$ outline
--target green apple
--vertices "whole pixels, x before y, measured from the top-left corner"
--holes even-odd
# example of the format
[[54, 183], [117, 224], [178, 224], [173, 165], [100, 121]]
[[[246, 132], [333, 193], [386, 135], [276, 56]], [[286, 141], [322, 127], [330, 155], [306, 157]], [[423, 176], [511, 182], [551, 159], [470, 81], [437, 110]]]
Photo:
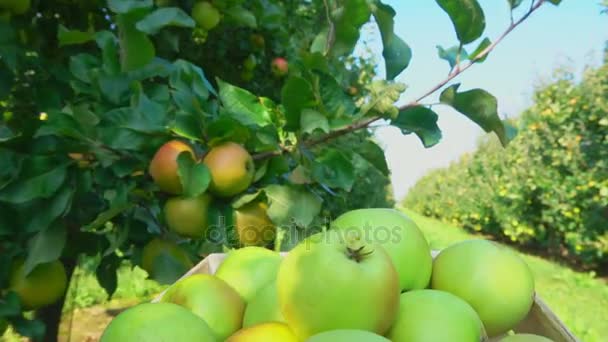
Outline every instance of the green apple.
[[186, 308], [204, 320], [210, 328], [216, 338], [223, 341], [242, 327], [243, 313], [245, 309], [245, 304], [241, 297], [235, 290], [222, 280], [214, 276], [205, 274], [195, 274], [179, 281], [171, 287], [161, 299], [162, 302], [168, 302], [177, 304]]
[[449, 293], [435, 290], [413, 290], [402, 294], [399, 303], [399, 313], [390, 331], [386, 336], [393, 342], [426, 341], [433, 342], [440, 341], [476, 342], [481, 340], [483, 329], [480, 319], [474, 309], [463, 300]]
[[205, 193], [197, 197], [177, 197], [171, 198], [165, 203], [164, 210], [165, 219], [169, 228], [177, 234], [195, 239], [200, 239], [204, 237], [208, 227], [208, 208], [211, 201], [211, 197]]
[[247, 327], [262, 323], [273, 322], [285, 322], [285, 319], [282, 314], [279, 306], [276, 282], [272, 281], [257, 293], [255, 297], [249, 302], [245, 310], [243, 321], [243, 327]]
[[465, 300], [475, 309], [482, 321], [489, 336], [495, 336], [506, 332], [516, 326], [528, 313], [533, 303], [535, 294], [533, 276], [527, 264], [516, 254], [507, 248], [486, 240], [469, 240], [452, 245], [441, 252], [436, 258], [433, 265], [432, 288], [449, 292]]
[[389, 256], [380, 245], [366, 242], [361, 234], [345, 234], [331, 230], [313, 236], [303, 241], [287, 254], [280, 267], [277, 280], [278, 297], [281, 310], [288, 324], [301, 340], [321, 332], [339, 329], [358, 329], [383, 334], [388, 330], [394, 319], [398, 308], [399, 289], [398, 276]]
[[9, 285], [9, 289], [15, 292], [19, 297], [22, 305], [25, 310], [37, 309], [55, 303], [64, 296], [68, 283], [67, 275], [63, 264], [58, 260], [53, 261], [36, 265], [30, 273], [25, 275], [24, 260], [18, 260], [10, 266]]
[[189, 153], [194, 158], [194, 152], [190, 146], [178, 140], [172, 140], [161, 146], [155, 154], [149, 165], [149, 172], [155, 182], [161, 190], [173, 194], [181, 194], [183, 190], [178, 173], [178, 166], [177, 159], [180, 153], [185, 152]]
[[102, 334], [100, 342], [117, 342], [134, 341], [157, 342], [173, 341], [194, 342], [219, 342], [213, 335], [211, 330], [203, 320], [186, 309], [175, 304], [169, 303], [144, 303], [131, 308], [123, 312], [113, 319]]
[[380, 244], [390, 256], [399, 275], [399, 282], [401, 290], [423, 289], [428, 286], [432, 270], [432, 258], [429, 246], [423, 234], [412, 220], [402, 213], [394, 209], [370, 208], [368, 209], [360, 209], [347, 212], [338, 217], [332, 224], [332, 228], [341, 230], [345, 233], [352, 231], [362, 231], [368, 241]]
[[306, 342], [391, 342], [386, 338], [368, 331], [358, 330], [349, 330], [345, 329], [343, 330], [334, 330], [321, 333], [313, 336], [306, 340]]
[[215, 275], [225, 281], [236, 290], [247, 304], [253, 299], [259, 291], [271, 282], [276, 280], [277, 273], [282, 260], [281, 256], [277, 253], [261, 247], [250, 246], [229, 252], [226, 258], [219, 267]]
[[267, 214], [268, 206], [265, 202], [259, 201], [255, 201], [246, 204], [234, 210], [234, 222], [235, 230], [238, 236], [241, 245], [246, 246], [264, 246], [275, 240], [276, 231], [276, 227]]
[[255, 171], [253, 160], [249, 152], [240, 145], [233, 142], [228, 142], [211, 148], [202, 161], [208, 168], [211, 174], [212, 179], [209, 188], [212, 193], [220, 197], [231, 197], [247, 189], [251, 184], [253, 180]]
[[175, 243], [171, 241], [158, 238], [154, 238], [145, 245], [142, 251], [142, 255], [141, 266], [150, 276], [155, 277], [157, 272], [156, 267], [159, 257], [162, 255], [171, 259], [175, 262], [175, 264], [181, 266], [181, 270], [177, 270], [181, 273], [186, 271], [193, 266], [192, 262], [189, 257], [188, 254]]
[[549, 339], [549, 338], [537, 335], [531, 334], [515, 334], [506, 337], [500, 340], [500, 342], [553, 342], [553, 340]]
[[285, 323], [272, 322], [255, 325], [241, 330], [236, 333], [227, 339], [226, 342], [300, 342], [294, 334], [290, 328]]
[[192, 17], [198, 26], [208, 31], [216, 27], [219, 23], [221, 18], [220, 13], [211, 3], [204, 1], [198, 2], [193, 6], [192, 13]]

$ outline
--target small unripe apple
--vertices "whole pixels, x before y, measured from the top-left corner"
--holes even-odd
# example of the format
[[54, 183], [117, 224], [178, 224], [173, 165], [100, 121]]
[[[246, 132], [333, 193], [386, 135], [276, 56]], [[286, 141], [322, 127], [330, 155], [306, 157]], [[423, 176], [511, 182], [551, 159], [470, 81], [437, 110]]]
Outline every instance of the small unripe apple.
[[194, 152], [191, 147], [187, 144], [178, 140], [174, 140], [168, 142], [161, 146], [154, 156], [149, 167], [149, 172], [155, 182], [161, 190], [173, 194], [181, 194], [183, 190], [178, 173], [178, 165], [177, 160], [180, 153], [187, 152], [191, 154], [194, 160]]
[[281, 57], [274, 58], [271, 64], [271, 70], [273, 74], [277, 77], [281, 77], [286, 76], [289, 70], [288, 65], [288, 61]]
[[159, 238], [154, 238], [144, 246], [142, 251], [141, 266], [150, 275], [154, 277], [156, 273], [156, 268], [157, 258], [162, 255], [170, 257], [174, 261], [181, 265], [184, 270], [185, 271], [193, 266], [192, 262], [186, 252], [174, 242], [167, 240], [163, 240]]
[[252, 34], [250, 37], [250, 41], [253, 47], [260, 50], [264, 48], [265, 46], [265, 41], [264, 37], [260, 34]]
[[251, 54], [244, 60], [243, 65], [246, 70], [254, 70], [257, 64], [257, 61], [254, 55], [252, 54]]
[[241, 245], [246, 246], [264, 246], [275, 240], [276, 228], [271, 220], [268, 216], [267, 211], [268, 207], [266, 203], [259, 201], [249, 203], [235, 210], [234, 221], [237, 234]]
[[199, 2], [195, 4], [192, 10], [192, 17], [198, 26], [208, 31], [216, 27], [219, 23], [221, 18], [220, 13], [211, 3], [205, 1], [203, 2]]
[[349, 95], [354, 96], [358, 94], [358, 89], [356, 87], [352, 86], [350, 87], [349, 87], [347, 91]]

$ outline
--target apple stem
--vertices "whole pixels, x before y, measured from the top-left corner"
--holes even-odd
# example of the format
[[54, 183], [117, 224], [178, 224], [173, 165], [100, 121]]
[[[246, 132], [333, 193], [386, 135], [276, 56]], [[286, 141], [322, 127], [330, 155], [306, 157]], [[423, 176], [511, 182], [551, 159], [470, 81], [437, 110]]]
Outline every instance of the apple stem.
[[372, 254], [373, 250], [366, 252], [363, 251], [365, 247], [366, 246], [362, 246], [354, 250], [353, 248], [347, 247], [347, 255], [349, 259], [353, 260], [358, 263], [359, 263], [367, 256]]

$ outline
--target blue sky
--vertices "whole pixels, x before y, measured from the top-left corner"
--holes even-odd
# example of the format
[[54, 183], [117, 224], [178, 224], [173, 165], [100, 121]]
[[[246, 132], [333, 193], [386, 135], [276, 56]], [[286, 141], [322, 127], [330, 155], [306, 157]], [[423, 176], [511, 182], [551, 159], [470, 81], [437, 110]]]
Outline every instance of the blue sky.
[[[500, 115], [506, 117], [516, 116], [531, 103], [531, 97], [535, 85], [551, 79], [554, 70], [559, 67], [565, 67], [579, 74], [586, 65], [598, 65], [602, 59], [604, 43], [608, 40], [608, 15], [600, 13], [600, 0], [564, 0], [558, 8], [547, 3], [502, 42], [483, 64], [474, 66], [457, 79], [463, 90], [480, 87], [489, 91], [498, 99]], [[431, 169], [445, 166], [466, 152], [474, 150], [478, 139], [483, 134], [482, 130], [460, 114], [442, 106], [433, 108], [439, 113], [439, 124], [443, 132], [443, 141], [434, 147], [425, 150], [415, 135], [403, 136], [395, 127], [376, 128], [376, 136], [385, 150], [392, 173], [392, 181], [396, 198], [401, 198], [418, 179]], [[418, 0], [412, 1], [384, 0], [396, 10], [395, 30], [412, 48], [413, 58], [409, 67], [396, 80], [408, 84], [408, 89], [400, 101], [407, 102], [424, 93], [446, 76], [449, 68], [446, 62], [437, 57], [436, 44], [446, 47], [455, 46], [457, 42], [450, 19], [433, 0]], [[487, 23], [485, 34], [493, 40], [509, 25], [509, 9], [507, 0], [481, 0]], [[380, 38], [368, 31], [363, 37], [375, 53], [381, 56]], [[516, 17], [528, 5], [530, 0], [524, 0], [521, 10], [516, 13]], [[436, 102], [438, 95], [427, 98], [428, 103]], [[384, 69], [380, 66], [381, 75]]]

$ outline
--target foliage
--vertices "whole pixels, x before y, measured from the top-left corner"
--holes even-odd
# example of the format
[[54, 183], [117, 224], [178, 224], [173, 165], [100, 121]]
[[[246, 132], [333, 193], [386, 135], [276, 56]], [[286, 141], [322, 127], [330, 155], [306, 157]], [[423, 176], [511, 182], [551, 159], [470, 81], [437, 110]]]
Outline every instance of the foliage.
[[505, 151], [492, 139], [484, 139], [476, 153], [465, 156], [445, 169], [433, 171], [418, 182], [410, 191], [404, 203], [408, 207], [420, 212], [464, 227], [470, 230], [490, 234], [510, 242], [552, 253], [584, 264], [590, 268], [600, 268], [608, 263], [608, 119], [608, 63], [596, 70], [588, 69], [581, 82], [576, 84], [571, 75], [565, 75], [558, 80], [537, 90], [534, 105], [523, 113], [518, 122], [521, 132]]
[[[326, 224], [320, 214], [335, 215], [351, 207], [386, 204], [384, 193], [388, 172], [383, 153], [364, 130], [373, 123], [384, 119], [407, 134], [416, 133], [427, 147], [436, 144], [441, 136], [435, 113], [420, 101], [475, 63], [482, 62], [492, 48], [485, 39], [476, 45], [485, 28], [485, 15], [476, 0], [438, 1], [454, 24], [460, 48], [471, 43], [478, 47], [461, 70], [456, 59], [453, 72], [419, 100], [398, 108], [395, 103], [407, 87], [393, 80], [408, 66], [413, 52], [393, 31], [395, 10], [378, 0], [253, 0], [216, 0], [204, 5], [192, 0], [32, 0], [30, 8], [14, 8], [10, 0], [0, 6], [0, 160], [0, 262], [6, 266], [23, 257], [29, 270], [41, 263], [59, 259], [70, 267], [83, 254], [101, 258], [95, 274], [109, 295], [117, 288], [117, 271], [124, 260], [140, 265], [143, 246], [157, 236], [176, 242], [195, 260], [211, 252], [237, 247], [231, 225], [232, 209], [255, 199], [268, 202], [268, 215], [280, 231], [272, 248], [285, 250]], [[153, 182], [147, 171], [149, 161], [161, 145], [174, 138], [189, 142], [200, 159], [212, 147], [229, 140], [243, 145], [255, 158], [255, 183], [244, 193], [229, 199], [215, 199], [209, 211], [209, 237], [198, 240], [185, 239], [167, 231], [161, 209], [168, 197]], [[375, 79], [371, 61], [352, 56], [362, 26], [374, 19], [382, 36], [384, 61], [388, 80]], [[40, 337], [44, 330], [39, 321], [24, 319], [17, 298], [8, 291], [8, 272], [1, 272], [0, 281], [2, 312], [22, 335]], [[180, 158], [178, 175], [188, 197], [205, 192], [210, 182], [207, 166]], [[507, 138], [506, 130], [491, 108], [468, 108], [455, 99], [454, 106], [483, 127]], [[156, 280], [174, 281], [177, 259], [163, 252], [153, 262], [160, 267]], [[474, 102], [495, 103], [493, 96], [479, 90], [461, 93]], [[279, 57], [289, 61], [288, 75], [273, 74], [271, 61]], [[535, 0], [528, 13], [508, 28], [507, 34], [545, 2]], [[362, 129], [355, 137], [334, 140]], [[215, 8], [213, 14], [200, 13], [202, 8]]]
[[[597, 342], [604, 341], [608, 330], [608, 326], [604, 323], [608, 318], [608, 284], [605, 279], [598, 278], [594, 271], [588, 272], [574, 271], [566, 266], [535, 256], [518, 252], [530, 267], [534, 275], [536, 291], [548, 305], [580, 341]], [[479, 236], [470, 234], [458, 227], [423, 216], [408, 209], [404, 209], [405, 213], [414, 220], [429, 242], [432, 249], [438, 250], [460, 241], [479, 238]]]

